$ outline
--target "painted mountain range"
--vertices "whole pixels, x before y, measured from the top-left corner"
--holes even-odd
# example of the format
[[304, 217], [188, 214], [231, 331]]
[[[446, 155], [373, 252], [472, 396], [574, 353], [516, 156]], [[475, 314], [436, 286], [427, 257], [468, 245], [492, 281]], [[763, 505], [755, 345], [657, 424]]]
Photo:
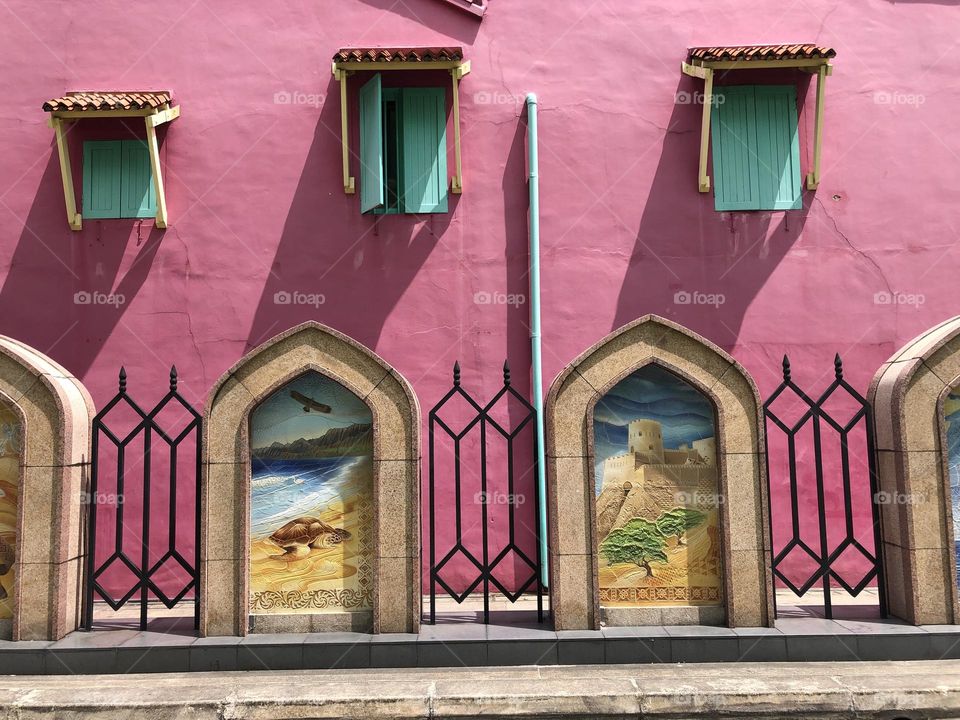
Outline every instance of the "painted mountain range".
[[346, 427], [330, 429], [320, 437], [310, 439], [300, 438], [289, 443], [274, 442], [270, 446], [253, 449], [254, 458], [268, 460], [286, 460], [364, 455], [371, 454], [373, 450], [372, 423], [356, 423]]

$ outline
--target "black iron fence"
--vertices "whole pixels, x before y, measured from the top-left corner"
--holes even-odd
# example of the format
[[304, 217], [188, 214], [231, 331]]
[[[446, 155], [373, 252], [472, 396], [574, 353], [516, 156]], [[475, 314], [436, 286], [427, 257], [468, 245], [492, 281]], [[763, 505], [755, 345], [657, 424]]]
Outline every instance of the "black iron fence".
[[[835, 355], [833, 381], [815, 401], [792, 381], [789, 358], [783, 358], [783, 380], [764, 405], [767, 462], [770, 482], [770, 512], [773, 576], [800, 597], [818, 585], [822, 592], [825, 618], [832, 618], [831, 589], [838, 587], [855, 597], [875, 580], [878, 588], [880, 615], [886, 616], [883, 570], [880, 554], [881, 543], [878, 486], [872, 412], [868, 403], [844, 378], [841, 356]], [[789, 506], [785, 508], [773, 487], [787, 480]], [[778, 447], [783, 462], [771, 464], [771, 445], [785, 441], [786, 447]], [[861, 509], [870, 507], [870, 526], [863, 524]], [[789, 527], [789, 537], [777, 532], [777, 528]], [[790, 514], [786, 522], [774, 522], [786, 513]], [[783, 407], [775, 412], [774, 405]]]
[[118, 394], [93, 418], [92, 469], [88, 516], [88, 548], [85, 590], [84, 627], [89, 630], [93, 625], [95, 599], [102, 600], [116, 612], [134, 598], [139, 604], [139, 627], [146, 630], [150, 601], [159, 600], [169, 610], [185, 599], [194, 602], [194, 625], [199, 626], [199, 581], [201, 440], [202, 416], [178, 393], [176, 367], [170, 370], [169, 392], [147, 413], [128, 395], [126, 370], [120, 369]]
[[[478, 591], [482, 593], [484, 623], [490, 622], [491, 586], [512, 604], [529, 591], [536, 594], [538, 620], [542, 622], [544, 617], [540, 546], [538, 531], [539, 500], [535, 488], [536, 454], [534, 445], [519, 446], [521, 433], [532, 430], [536, 416], [534, 407], [512, 387], [509, 366], [505, 361], [503, 368], [503, 387], [482, 407], [461, 385], [460, 367], [458, 361], [453, 367], [453, 386], [429, 413], [429, 502], [428, 517], [430, 552], [429, 584], [430, 588], [429, 622], [436, 623], [437, 588], [460, 604]], [[453, 524], [453, 543], [439, 551], [438, 525], [448, 527]], [[506, 532], [493, 537], [490, 528], [492, 518], [506, 523]], [[442, 474], [444, 496], [452, 485], [453, 498], [437, 498], [437, 478]], [[437, 435], [452, 443], [442, 458]], [[527, 449], [530, 461], [518, 473], [519, 457]], [[532, 514], [527, 508], [526, 498], [532, 498]], [[444, 579], [446, 568], [456, 579]], [[442, 416], [449, 410], [456, 420]], [[443, 459], [451, 460], [450, 467], [444, 468]], [[472, 453], [464, 447], [472, 442]], [[470, 490], [477, 490], [470, 502]]]

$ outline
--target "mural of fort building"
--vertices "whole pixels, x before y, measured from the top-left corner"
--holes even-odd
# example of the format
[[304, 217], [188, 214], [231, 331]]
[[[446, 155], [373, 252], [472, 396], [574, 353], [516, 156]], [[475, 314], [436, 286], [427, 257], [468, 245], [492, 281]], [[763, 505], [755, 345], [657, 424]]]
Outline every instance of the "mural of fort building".
[[603, 463], [601, 490], [597, 500], [598, 536], [603, 539], [614, 529], [621, 527], [634, 517], [643, 517], [653, 521], [662, 513], [675, 507], [693, 505], [696, 501], [709, 504], [709, 499], [715, 497], [717, 484], [715, 437], [709, 437], [682, 444], [676, 449], [663, 448], [661, 423], [655, 420], [637, 419], [628, 424], [628, 452], [606, 458]]
[[[598, 588], [601, 608], [701, 607], [723, 605], [719, 521], [719, 503], [715, 413], [711, 402], [696, 388], [664, 368], [649, 364], [630, 374], [607, 392], [594, 409], [594, 434]], [[720, 614], [704, 615], [697, 613], [698, 622], [719, 622]]]

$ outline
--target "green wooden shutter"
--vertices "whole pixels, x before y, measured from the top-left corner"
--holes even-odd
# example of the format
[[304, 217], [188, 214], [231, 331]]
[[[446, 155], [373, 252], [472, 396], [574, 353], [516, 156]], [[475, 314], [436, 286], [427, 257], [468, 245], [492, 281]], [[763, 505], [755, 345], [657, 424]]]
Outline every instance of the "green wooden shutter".
[[148, 149], [145, 140], [123, 140], [122, 145], [122, 165], [120, 194], [121, 208], [121, 217], [130, 218], [155, 217], [157, 209], [154, 183]]
[[82, 200], [82, 214], [84, 218], [117, 218], [121, 216], [121, 172], [122, 162], [121, 141], [85, 141], [84, 146], [84, 158]]
[[731, 86], [715, 89], [716, 103], [711, 110], [711, 120], [713, 171], [715, 186], [715, 209], [719, 211], [760, 209], [760, 204], [754, 94], [752, 86]]
[[792, 86], [755, 86], [756, 125], [758, 166], [760, 185], [760, 204], [763, 209], [798, 209], [802, 208], [798, 129], [796, 102], [796, 89]]
[[407, 213], [441, 213], [447, 211], [446, 128], [446, 94], [444, 88], [404, 88], [402, 96], [402, 168], [401, 210]]
[[361, 212], [366, 213], [384, 205], [385, 200], [383, 160], [382, 100], [381, 79], [379, 73], [361, 87], [359, 94], [360, 118], [360, 162], [361, 166], [360, 183], [360, 196]]

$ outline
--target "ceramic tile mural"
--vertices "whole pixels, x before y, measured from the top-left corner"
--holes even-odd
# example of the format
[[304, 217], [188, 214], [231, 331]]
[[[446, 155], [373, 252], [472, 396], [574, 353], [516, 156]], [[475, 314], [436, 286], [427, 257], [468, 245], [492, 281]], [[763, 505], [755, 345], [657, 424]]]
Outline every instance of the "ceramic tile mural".
[[602, 606], [716, 605], [722, 603], [718, 488], [714, 410], [708, 399], [692, 386], [658, 365], [647, 365], [618, 383], [597, 403], [594, 413], [594, 428], [599, 591]]
[[276, 391], [251, 413], [252, 474], [250, 571], [251, 613], [308, 613], [370, 610], [373, 592], [372, 415], [365, 403], [342, 385], [311, 371]]
[[960, 393], [955, 387], [944, 401], [944, 410], [946, 425], [947, 450], [954, 544], [954, 561], [957, 572], [956, 576], [960, 579]]
[[14, 582], [19, 483], [20, 475], [21, 429], [19, 417], [8, 407], [0, 403], [0, 619], [9, 619], [13, 617]]

